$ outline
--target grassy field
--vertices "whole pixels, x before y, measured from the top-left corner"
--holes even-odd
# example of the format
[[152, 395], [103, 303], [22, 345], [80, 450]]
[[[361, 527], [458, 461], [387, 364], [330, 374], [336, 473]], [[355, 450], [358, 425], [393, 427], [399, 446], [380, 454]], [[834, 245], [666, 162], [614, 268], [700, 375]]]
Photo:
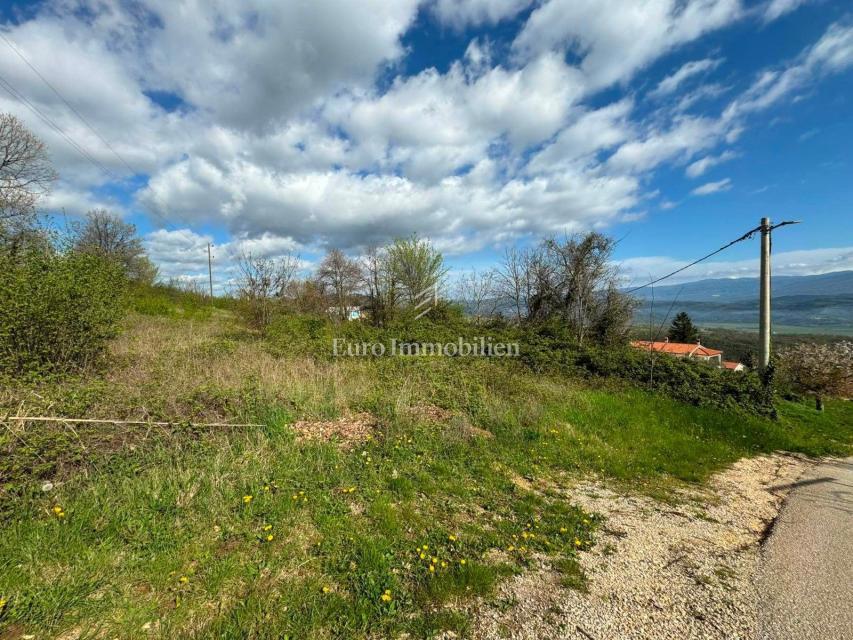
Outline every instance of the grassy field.
[[[534, 374], [520, 362], [479, 359], [333, 359], [289, 354], [286, 336], [262, 339], [245, 330], [226, 310], [207, 314], [133, 315], [112, 348], [109, 366], [100, 374], [30, 386], [5, 385], [0, 400], [0, 412], [180, 421], [168, 428], [15, 424], [1, 434], [0, 637], [219, 637], [262, 638], [430, 636], [449, 629], [465, 635], [477, 595], [492, 600], [497, 582], [544, 559], [563, 575], [566, 588], [585, 588], [576, 558], [595, 544], [600, 518], [571, 505], [571, 481], [593, 473], [627, 490], [673, 499], [672, 489], [703, 479], [741, 457], [782, 449], [810, 454], [850, 454], [853, 437], [853, 410], [849, 402], [831, 401], [822, 415], [800, 404], [781, 402], [779, 421], [687, 405], [622, 384]], [[263, 427], [199, 428], [186, 423], [218, 420], [261, 423]], [[310, 438], [318, 432], [335, 434], [329, 438]]]

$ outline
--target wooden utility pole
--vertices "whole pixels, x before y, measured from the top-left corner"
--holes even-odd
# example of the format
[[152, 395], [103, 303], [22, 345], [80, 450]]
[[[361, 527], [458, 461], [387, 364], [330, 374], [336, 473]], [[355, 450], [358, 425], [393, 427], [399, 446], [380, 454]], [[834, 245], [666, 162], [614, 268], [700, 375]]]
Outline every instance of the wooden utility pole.
[[760, 270], [759, 351], [759, 371], [764, 371], [769, 364], [770, 358], [771, 324], [771, 313], [770, 309], [771, 291], [771, 224], [769, 218], [762, 218], [760, 226], [761, 239]]
[[207, 246], [208, 259], [209, 275], [209, 290], [210, 298], [213, 299], [213, 289], [212, 268], [211, 249], [211, 245], [208, 241]]

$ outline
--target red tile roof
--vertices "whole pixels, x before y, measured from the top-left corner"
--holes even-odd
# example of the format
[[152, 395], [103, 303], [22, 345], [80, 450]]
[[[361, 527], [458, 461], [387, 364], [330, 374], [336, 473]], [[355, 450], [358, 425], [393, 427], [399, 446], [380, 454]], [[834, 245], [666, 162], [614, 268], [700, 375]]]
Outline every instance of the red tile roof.
[[697, 343], [696, 344], [678, 343], [655, 341], [631, 341], [633, 347], [677, 355], [708, 357], [722, 355], [722, 351], [707, 348]]
[[741, 366], [743, 366], [742, 363], [733, 361], [723, 361], [723, 364], [724, 368], [734, 370]]

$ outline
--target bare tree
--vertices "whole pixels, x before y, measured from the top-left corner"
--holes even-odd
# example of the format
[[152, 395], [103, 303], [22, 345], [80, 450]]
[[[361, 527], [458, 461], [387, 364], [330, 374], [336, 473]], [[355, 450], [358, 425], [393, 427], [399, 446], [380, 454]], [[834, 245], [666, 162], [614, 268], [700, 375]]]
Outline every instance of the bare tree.
[[398, 287], [392, 267], [388, 250], [374, 246], [369, 248], [361, 259], [363, 283], [367, 298], [367, 308], [371, 322], [376, 326], [383, 326], [392, 318], [398, 302]]
[[361, 267], [358, 262], [349, 258], [339, 249], [332, 249], [326, 255], [317, 270], [317, 278], [325, 286], [331, 289], [332, 295], [335, 302], [336, 314], [342, 321], [347, 318], [354, 293], [363, 279]]
[[237, 264], [240, 275], [237, 290], [238, 296], [243, 304], [250, 325], [263, 331], [269, 324], [275, 304], [282, 299], [290, 287], [299, 265], [299, 258], [289, 253], [277, 259], [258, 256], [247, 251], [238, 255]]
[[128, 223], [105, 209], [95, 209], [88, 212], [85, 222], [72, 225], [72, 249], [78, 252], [103, 256], [120, 264], [131, 281], [153, 283], [158, 271], [148, 258], [134, 224]]
[[480, 322], [481, 318], [493, 316], [496, 312], [498, 301], [496, 295], [496, 276], [493, 270], [479, 271], [473, 268], [468, 272], [461, 274], [456, 284], [456, 295], [466, 306], [470, 310], [475, 322]]
[[802, 343], [780, 352], [778, 359], [781, 372], [797, 390], [804, 392], [814, 397], [817, 411], [823, 410], [823, 397], [831, 394], [848, 395], [853, 391], [853, 342], [843, 341], [833, 344]]
[[605, 235], [593, 232], [582, 236], [574, 236], [559, 240], [553, 238], [545, 241], [545, 248], [549, 259], [553, 267], [553, 297], [563, 316], [572, 328], [579, 343], [583, 344], [591, 325], [595, 322], [597, 306], [600, 302], [600, 292], [615, 288], [616, 271], [610, 259], [613, 251], [614, 241]]
[[34, 216], [37, 200], [48, 192], [56, 177], [44, 143], [26, 128], [20, 120], [8, 113], [0, 113], [0, 222], [17, 221], [25, 220]]

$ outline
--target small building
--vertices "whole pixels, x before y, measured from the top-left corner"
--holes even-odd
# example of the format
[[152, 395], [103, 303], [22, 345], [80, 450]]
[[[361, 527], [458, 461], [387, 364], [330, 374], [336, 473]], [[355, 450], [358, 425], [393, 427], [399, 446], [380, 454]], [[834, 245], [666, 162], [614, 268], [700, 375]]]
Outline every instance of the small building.
[[723, 361], [723, 367], [727, 370], [735, 371], [738, 372], [742, 372], [746, 370], [746, 367], [742, 363], [733, 361]]
[[723, 368], [722, 351], [708, 348], [701, 345], [699, 340], [695, 344], [670, 342], [668, 338], [663, 341], [650, 341], [636, 340], [631, 342], [631, 346], [639, 349], [663, 353], [676, 357], [683, 358], [690, 358], [706, 362], [718, 368]]

